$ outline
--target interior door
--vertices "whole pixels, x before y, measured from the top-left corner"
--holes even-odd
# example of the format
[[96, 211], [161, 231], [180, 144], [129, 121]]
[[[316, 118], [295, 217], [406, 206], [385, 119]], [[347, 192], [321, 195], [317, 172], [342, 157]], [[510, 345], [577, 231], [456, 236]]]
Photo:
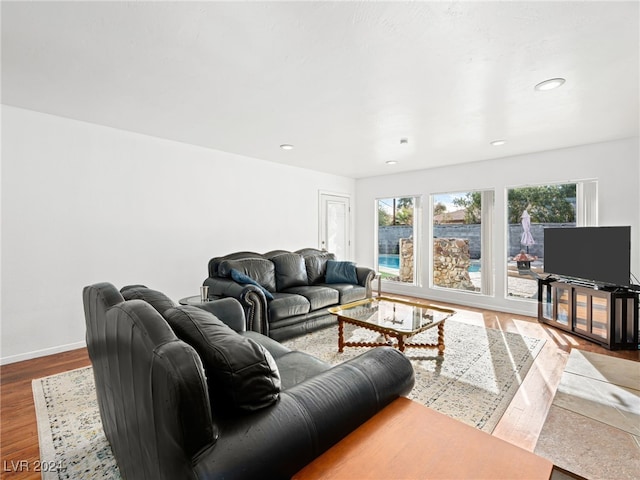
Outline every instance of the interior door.
[[319, 196], [320, 212], [319, 239], [319, 248], [335, 254], [338, 260], [346, 260], [351, 258], [350, 223], [350, 198], [348, 195], [324, 193], [320, 192]]

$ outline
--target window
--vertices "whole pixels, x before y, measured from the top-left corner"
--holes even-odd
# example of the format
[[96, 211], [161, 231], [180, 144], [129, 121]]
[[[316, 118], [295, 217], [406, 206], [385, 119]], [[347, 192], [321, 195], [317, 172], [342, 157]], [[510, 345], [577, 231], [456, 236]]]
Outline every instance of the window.
[[492, 191], [471, 191], [436, 194], [432, 195], [432, 253], [432, 286], [435, 287], [491, 294], [493, 287], [491, 261], [491, 234], [494, 196]]
[[549, 227], [567, 227], [597, 225], [597, 183], [593, 181], [555, 184], [509, 188], [507, 192], [507, 297], [533, 300], [537, 300], [537, 275], [544, 271], [544, 228]]
[[377, 269], [384, 280], [411, 284], [415, 285], [417, 281], [415, 276], [418, 254], [418, 242], [413, 242], [416, 237], [416, 222], [419, 203], [419, 197], [410, 196], [404, 197], [377, 199], [378, 234], [377, 239]]

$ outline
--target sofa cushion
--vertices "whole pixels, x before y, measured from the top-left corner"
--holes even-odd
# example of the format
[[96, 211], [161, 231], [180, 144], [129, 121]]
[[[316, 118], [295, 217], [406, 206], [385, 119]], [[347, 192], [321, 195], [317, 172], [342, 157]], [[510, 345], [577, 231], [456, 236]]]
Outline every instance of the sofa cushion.
[[270, 260], [273, 257], [278, 255], [292, 253], [286, 250], [278, 249], [279, 250], [274, 250], [267, 252], [263, 254], [263, 257]]
[[278, 359], [278, 367], [282, 377], [282, 389], [284, 390], [294, 386], [331, 368], [331, 365], [309, 354], [298, 351], [293, 351], [284, 355]]
[[261, 258], [243, 258], [245, 259], [227, 260], [221, 262], [218, 268], [218, 273], [220, 277], [231, 277], [231, 270], [234, 269], [239, 271], [250, 277], [271, 292], [276, 292], [276, 286], [274, 264], [269, 260]]
[[223, 261], [227, 260], [231, 260], [249, 258], [265, 258], [259, 253], [247, 251], [242, 251], [240, 252], [235, 252], [222, 257], [216, 257], [211, 259], [208, 266], [209, 272], [209, 276], [214, 277], [219, 275], [219, 266]]
[[292, 387], [318, 374], [331, 368], [330, 364], [318, 358], [303, 352], [291, 350], [280, 343], [270, 338], [253, 331], [247, 331], [240, 334], [254, 340], [269, 351], [277, 364], [281, 379], [282, 386], [282, 390]]
[[157, 311], [164, 316], [165, 310], [174, 307], [175, 303], [163, 293], [141, 285], [125, 286], [121, 290], [121, 294], [125, 300], [131, 300], [138, 299], [143, 300], [148, 303]]
[[326, 278], [325, 282], [328, 284], [341, 283], [358, 284], [356, 269], [356, 265], [354, 262], [344, 261], [328, 260], [326, 268]]
[[254, 285], [261, 289], [265, 295], [268, 300], [273, 300], [273, 295], [264, 287], [256, 281], [249, 276], [237, 270], [232, 268], [230, 272], [231, 278], [235, 281], [242, 284], [249, 284]]
[[274, 300], [270, 301], [268, 306], [269, 312], [269, 321], [272, 322], [293, 316], [307, 314], [311, 309], [309, 301], [304, 296], [288, 293], [274, 293]]
[[210, 396], [213, 403], [220, 402], [223, 406], [243, 410], [253, 411], [269, 406], [278, 400], [281, 387], [280, 375], [275, 361], [269, 352], [254, 340], [238, 334], [209, 312], [193, 306], [179, 306], [165, 311], [165, 317], [178, 337], [193, 347], [201, 358], [206, 374]]
[[339, 293], [336, 289], [313, 285], [315, 286], [303, 286], [290, 288], [285, 291], [285, 293], [294, 293], [305, 297], [309, 301], [311, 310], [316, 310], [325, 307], [338, 304], [339, 300]]
[[281, 292], [291, 287], [308, 285], [307, 274], [304, 257], [295, 253], [284, 253], [272, 257], [271, 260], [274, 264], [276, 280], [277, 291]]
[[336, 290], [339, 294], [339, 304], [343, 305], [349, 303], [364, 299], [366, 298], [366, 288], [362, 286], [358, 285], [348, 284], [331, 284], [326, 286]]
[[335, 255], [328, 252], [323, 252], [317, 253], [304, 254], [305, 263], [309, 285], [325, 282], [326, 266], [328, 260], [335, 260]]

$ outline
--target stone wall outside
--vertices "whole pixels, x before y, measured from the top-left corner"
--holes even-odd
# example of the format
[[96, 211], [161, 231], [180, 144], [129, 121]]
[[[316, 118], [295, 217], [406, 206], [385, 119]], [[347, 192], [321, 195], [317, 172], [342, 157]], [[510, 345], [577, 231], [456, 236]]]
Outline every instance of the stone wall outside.
[[465, 290], [476, 291], [477, 289], [471, 281], [468, 270], [471, 262], [471, 258], [468, 239], [452, 238], [439, 238], [434, 240], [433, 249], [433, 283], [437, 286]]
[[399, 282], [414, 283], [414, 253], [413, 238], [399, 239], [400, 247], [400, 253]]

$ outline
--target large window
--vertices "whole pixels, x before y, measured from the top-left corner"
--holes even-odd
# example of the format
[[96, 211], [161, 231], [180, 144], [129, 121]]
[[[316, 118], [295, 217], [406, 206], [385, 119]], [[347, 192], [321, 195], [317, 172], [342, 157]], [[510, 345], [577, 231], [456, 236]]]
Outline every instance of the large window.
[[418, 255], [418, 242], [413, 242], [417, 235], [416, 224], [418, 215], [416, 214], [419, 204], [419, 198], [414, 196], [377, 199], [378, 234], [377, 239], [377, 255], [378, 271], [384, 280], [413, 284], [417, 283], [415, 274]]
[[436, 287], [488, 294], [492, 291], [492, 277], [486, 273], [491, 271], [491, 235], [493, 199], [493, 191], [471, 191], [436, 194], [432, 195], [433, 220], [432, 259], [432, 286]]
[[[544, 271], [544, 229], [548, 227], [563, 227], [568, 228], [595, 223], [595, 212], [588, 212], [590, 204], [592, 211], [595, 205], [595, 182], [580, 182], [511, 188], [507, 190], [507, 296], [535, 300], [537, 296], [537, 276]], [[578, 219], [580, 213], [582, 213], [582, 218]]]

